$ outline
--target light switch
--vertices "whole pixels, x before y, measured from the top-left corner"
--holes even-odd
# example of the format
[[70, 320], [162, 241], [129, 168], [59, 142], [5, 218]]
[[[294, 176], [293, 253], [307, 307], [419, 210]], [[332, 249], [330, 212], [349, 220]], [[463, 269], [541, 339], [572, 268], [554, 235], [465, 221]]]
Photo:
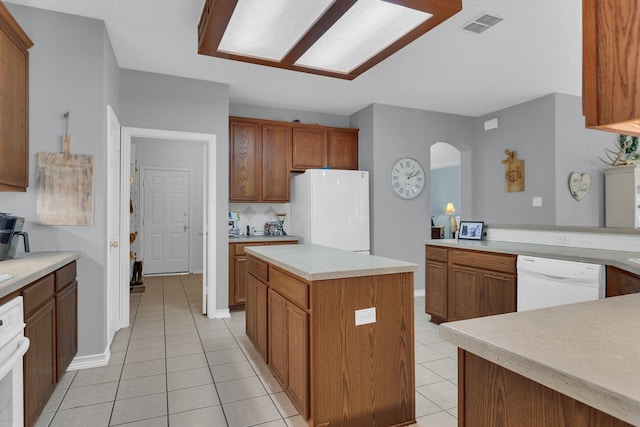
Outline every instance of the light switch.
[[538, 197], [533, 197], [532, 200], [532, 206], [535, 207], [541, 207], [543, 206], [542, 201], [542, 197]]
[[375, 323], [376, 321], [376, 310], [374, 306], [370, 308], [362, 309], [355, 311], [355, 325], [357, 326], [366, 324]]

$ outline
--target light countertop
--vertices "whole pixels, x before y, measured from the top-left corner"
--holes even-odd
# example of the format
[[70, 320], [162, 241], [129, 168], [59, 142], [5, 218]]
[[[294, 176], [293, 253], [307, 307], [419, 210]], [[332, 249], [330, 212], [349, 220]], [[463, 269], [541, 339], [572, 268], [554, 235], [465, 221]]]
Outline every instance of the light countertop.
[[13, 278], [0, 283], [0, 298], [10, 294], [56, 270], [71, 262], [80, 258], [81, 253], [77, 251], [57, 251], [53, 252], [31, 252], [18, 254], [15, 258], [2, 261], [0, 261], [0, 273], [7, 274], [11, 274]]
[[323, 246], [301, 244], [303, 245], [285, 245], [254, 247], [247, 247], [246, 252], [263, 260], [279, 267], [309, 281], [388, 274], [407, 272], [415, 272], [418, 268], [417, 264], [376, 256], [351, 252]]
[[640, 259], [640, 253], [634, 252], [619, 251], [562, 246], [520, 243], [486, 240], [479, 241], [447, 239], [436, 240], [427, 241], [426, 245], [437, 246], [443, 246], [452, 248], [471, 249], [489, 252], [504, 253], [518, 255], [534, 256], [564, 260], [614, 266], [640, 276], [640, 264], [627, 259], [632, 258]]
[[299, 237], [286, 235], [284, 236], [266, 236], [262, 235], [248, 236], [244, 235], [239, 237], [229, 237], [229, 243], [249, 243], [266, 242], [289, 241], [299, 241]]
[[640, 425], [640, 293], [581, 303], [446, 323], [440, 326], [440, 336], [463, 349], [595, 408], [634, 425]]

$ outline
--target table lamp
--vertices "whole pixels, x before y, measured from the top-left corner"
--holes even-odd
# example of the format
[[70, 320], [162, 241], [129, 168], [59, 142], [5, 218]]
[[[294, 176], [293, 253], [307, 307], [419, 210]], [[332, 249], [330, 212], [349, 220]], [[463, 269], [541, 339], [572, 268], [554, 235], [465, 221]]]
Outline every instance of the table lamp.
[[449, 215], [450, 217], [450, 229], [451, 237], [455, 239], [455, 233], [456, 233], [458, 229], [456, 220], [454, 216], [453, 215], [455, 212], [455, 208], [452, 202], [448, 202], [445, 209], [445, 213]]

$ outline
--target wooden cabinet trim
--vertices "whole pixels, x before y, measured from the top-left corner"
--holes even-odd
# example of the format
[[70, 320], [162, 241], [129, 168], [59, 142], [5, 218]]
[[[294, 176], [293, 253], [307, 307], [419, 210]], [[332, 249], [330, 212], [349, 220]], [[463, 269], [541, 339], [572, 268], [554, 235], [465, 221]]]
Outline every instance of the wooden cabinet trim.
[[286, 298], [303, 309], [309, 309], [309, 286], [306, 284], [292, 277], [276, 267], [272, 267], [269, 272], [269, 286]]
[[33, 312], [43, 305], [48, 301], [53, 299], [55, 291], [55, 285], [54, 274], [50, 274], [34, 282], [22, 291], [24, 307], [25, 318], [30, 316]]
[[511, 274], [516, 274], [516, 263], [517, 255], [492, 253], [471, 250], [451, 249], [449, 255], [453, 264], [460, 265]]
[[55, 272], [55, 291], [58, 292], [65, 288], [67, 286], [75, 282], [77, 275], [77, 265], [76, 260], [64, 266], [56, 271]]
[[269, 283], [269, 265], [263, 261], [254, 257], [248, 256], [246, 266], [248, 272], [252, 274], [265, 283]]
[[446, 263], [448, 260], [448, 250], [447, 248], [428, 245], [426, 247], [426, 256], [427, 260], [437, 261]]

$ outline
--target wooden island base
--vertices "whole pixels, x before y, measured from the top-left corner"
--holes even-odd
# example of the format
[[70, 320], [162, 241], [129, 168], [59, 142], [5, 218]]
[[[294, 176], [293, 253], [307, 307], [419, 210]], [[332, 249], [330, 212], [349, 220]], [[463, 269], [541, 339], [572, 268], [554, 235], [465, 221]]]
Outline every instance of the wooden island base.
[[493, 427], [497, 426], [538, 427], [632, 427], [632, 425], [531, 380], [469, 352], [459, 349], [458, 354], [459, 373], [458, 398], [458, 427]]
[[[415, 422], [415, 396], [413, 272], [336, 278], [321, 280], [309, 280], [256, 257], [253, 249], [247, 257], [247, 293], [246, 304], [247, 334], [267, 363], [271, 371], [300, 413], [312, 427], [405, 426]], [[356, 326], [356, 310], [375, 308], [375, 322]], [[275, 251], [277, 247], [263, 247], [261, 251]], [[303, 251], [305, 245], [296, 245]], [[351, 254], [347, 256], [368, 257]]]

